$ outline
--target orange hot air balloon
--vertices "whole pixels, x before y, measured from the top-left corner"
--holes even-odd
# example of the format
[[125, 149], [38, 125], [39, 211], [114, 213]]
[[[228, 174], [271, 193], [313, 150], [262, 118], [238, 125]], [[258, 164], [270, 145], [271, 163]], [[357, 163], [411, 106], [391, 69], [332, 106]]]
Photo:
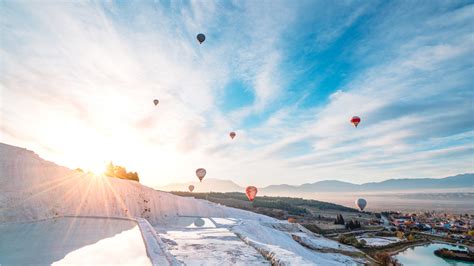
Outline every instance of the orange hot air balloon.
[[195, 187], [193, 185], [189, 185], [188, 188], [190, 192], [194, 192], [193, 191]]
[[154, 99], [153, 102], [155, 106], [157, 106], [159, 102], [159, 100], [158, 99]]
[[353, 116], [350, 121], [356, 128], [361, 121], [360, 117], [356, 116]]
[[196, 175], [199, 179], [201, 183], [202, 181], [202, 180], [205, 176], [207, 172], [206, 171], [204, 168], [198, 168], [196, 171]]
[[234, 132], [230, 132], [229, 136], [232, 138], [230, 139], [234, 139], [236, 135], [236, 133]]
[[251, 202], [255, 199], [256, 193], [257, 195], [258, 189], [256, 187], [252, 186], [248, 186], [246, 189], [246, 194], [250, 202], [251, 200]]

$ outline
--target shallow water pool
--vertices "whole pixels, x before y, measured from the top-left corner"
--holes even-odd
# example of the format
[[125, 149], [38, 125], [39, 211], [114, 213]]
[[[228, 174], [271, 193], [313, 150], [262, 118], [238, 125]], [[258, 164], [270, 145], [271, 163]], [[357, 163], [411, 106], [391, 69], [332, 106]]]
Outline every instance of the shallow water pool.
[[435, 244], [432, 244], [421, 246], [412, 247], [396, 255], [395, 257], [402, 265], [407, 266], [425, 266], [437, 266], [446, 265], [457, 266], [474, 265], [474, 263], [465, 262], [461, 262], [457, 261], [444, 259], [439, 257], [434, 254], [434, 251], [441, 248], [444, 248], [456, 250], [465, 250], [464, 247], [460, 247], [453, 245], [433, 243]]
[[142, 265], [151, 265], [138, 225], [133, 221], [118, 219], [94, 218], [74, 218], [58, 218], [33, 222], [0, 224], [0, 265], [30, 265], [73, 264], [90, 265], [119, 264]]

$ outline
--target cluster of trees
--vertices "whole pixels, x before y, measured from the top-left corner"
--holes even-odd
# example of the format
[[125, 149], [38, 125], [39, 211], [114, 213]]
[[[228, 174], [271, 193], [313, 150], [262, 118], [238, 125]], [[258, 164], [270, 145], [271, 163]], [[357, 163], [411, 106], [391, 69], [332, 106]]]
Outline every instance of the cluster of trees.
[[[283, 197], [268, 197], [257, 197], [252, 203], [252, 207], [259, 207], [279, 210], [286, 211], [291, 215], [302, 215], [309, 214], [309, 212], [306, 208], [297, 206], [294, 202], [299, 202], [299, 199], [295, 199]], [[239, 208], [239, 204], [231, 204], [230, 199], [241, 201], [248, 202], [247, 196], [243, 193], [236, 192], [220, 193], [215, 192], [205, 193], [174, 192], [171, 193], [181, 196], [193, 196], [191, 197], [206, 199], [211, 201], [220, 203], [228, 206], [235, 207]]]
[[270, 200], [263, 198], [256, 198], [252, 205], [255, 207], [262, 207], [267, 208], [284, 210], [288, 212], [288, 214], [295, 215], [303, 215], [308, 213], [308, 211], [304, 208], [292, 205], [292, 204], [285, 201], [279, 200]]
[[443, 258], [448, 259], [466, 262], [474, 262], [474, 257], [470, 255], [469, 255], [468, 251], [455, 250], [445, 249], [447, 248], [443, 248], [434, 251], [434, 254], [438, 256]]
[[139, 182], [139, 177], [137, 172], [127, 172], [126, 168], [121, 166], [115, 165], [111, 162], [107, 165], [107, 167], [105, 173], [106, 176], [120, 178], [120, 179], [124, 179], [131, 180]]
[[397, 238], [401, 239], [402, 240], [403, 240], [405, 236], [404, 232], [400, 231], [397, 231], [396, 234]]
[[347, 223], [346, 224], [346, 229], [350, 229], [351, 230], [361, 228], [361, 225], [359, 221], [355, 220], [352, 220]]
[[214, 192], [210, 192], [209, 195], [209, 197], [215, 198], [226, 199], [233, 199], [245, 201], [249, 201], [248, 200], [247, 196], [243, 193], [237, 192], [230, 192], [224, 193]]
[[415, 238], [413, 234], [405, 235], [405, 233], [401, 231], [396, 231], [395, 234], [397, 238], [402, 239], [400, 240], [407, 239], [409, 241], [414, 241], [415, 239]]
[[[268, 202], [284, 202], [290, 205], [294, 206], [298, 206], [301, 208], [308, 207], [312, 207], [317, 208], [321, 210], [334, 210], [350, 212], [359, 212], [356, 209], [343, 206], [332, 203], [325, 202], [314, 200], [308, 200], [300, 198], [282, 197], [261, 196], [261, 197], [257, 196], [255, 200], [263, 201]], [[243, 193], [236, 192], [220, 193], [214, 193], [212, 192], [208, 195], [217, 198], [223, 198], [228, 199], [230, 198], [247, 201], [247, 196]]]
[[334, 223], [336, 224], [345, 225], [345, 222], [343, 216], [340, 214], [338, 214], [336, 218]]
[[[313, 200], [307, 200], [299, 198], [283, 197], [257, 196], [253, 204], [254, 207], [263, 207], [279, 209], [286, 210], [291, 214], [299, 215], [308, 213], [305, 207], [312, 207], [317, 208], [321, 210], [333, 210], [351, 212], [359, 212], [355, 209], [339, 205], [332, 203], [324, 202]], [[218, 199], [233, 199], [237, 200], [248, 201], [247, 197], [244, 193], [236, 192], [219, 193], [217, 192], [203, 193], [202, 192], [200, 196], [198, 193], [180, 192], [171, 192], [181, 196], [191, 196], [197, 198], [207, 198], [210, 200], [211, 198]]]
[[389, 253], [385, 252], [381, 253], [379, 253], [375, 255], [375, 258], [382, 264], [380, 265], [389, 266], [393, 266], [400, 265], [400, 264], [396, 258], [392, 257]]
[[[322, 210], [334, 210], [352, 212], [357, 212], [357, 210], [336, 204], [312, 200], [307, 200], [299, 198], [281, 197], [257, 196], [252, 203], [253, 207], [259, 207], [285, 211], [291, 215], [311, 215], [307, 207], [313, 207]], [[244, 193], [236, 192], [230, 192], [224, 193], [212, 192], [208, 193], [172, 192], [174, 194], [181, 196], [188, 196], [220, 203], [231, 207], [244, 208], [247, 204], [243, 205], [239, 202], [244, 201], [242, 202], [248, 203], [248, 198]], [[330, 217], [328, 221], [332, 221]], [[342, 215], [340, 218], [343, 220]], [[344, 222], [340, 223], [344, 225]]]
[[257, 198], [268, 200], [279, 200], [287, 202], [293, 205], [300, 206], [304, 206], [317, 208], [321, 210], [333, 210], [349, 212], [358, 212], [358, 210], [340, 205], [332, 203], [319, 201], [315, 200], [309, 200], [300, 198], [282, 197], [276, 197], [262, 196], [264, 197], [259, 197]]
[[339, 242], [343, 244], [350, 245], [351, 245], [358, 248], [362, 248], [363, 247], [367, 244], [365, 240], [363, 240], [363, 239], [359, 241], [355, 236], [351, 235], [346, 236], [346, 235], [341, 234], [338, 239]]

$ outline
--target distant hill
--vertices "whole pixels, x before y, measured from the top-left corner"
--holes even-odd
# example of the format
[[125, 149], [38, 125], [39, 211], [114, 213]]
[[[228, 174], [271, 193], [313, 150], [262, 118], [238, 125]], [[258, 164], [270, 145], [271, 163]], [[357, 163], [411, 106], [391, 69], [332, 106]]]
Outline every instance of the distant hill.
[[370, 183], [362, 184], [363, 189], [372, 190], [390, 190], [431, 189], [461, 188], [474, 188], [474, 174], [471, 173], [467, 174], [462, 174], [454, 176], [447, 177], [439, 179], [428, 178], [406, 179], [392, 179], [377, 183]]
[[188, 185], [194, 185], [195, 187], [194, 192], [241, 192], [245, 189], [232, 181], [228, 180], [217, 179], [207, 178], [200, 182], [176, 183], [169, 184], [165, 186], [157, 188], [160, 190], [169, 191], [188, 191]]
[[[355, 184], [347, 182], [332, 180], [319, 181], [314, 183], [308, 183], [297, 186], [284, 184], [278, 185], [271, 185], [263, 188], [259, 188], [260, 193], [265, 194], [273, 194], [293, 192], [297, 193], [302, 192], [333, 192], [388, 191], [404, 191], [426, 189], [452, 189], [458, 188], [463, 189], [470, 188], [474, 188], [474, 174], [468, 173], [442, 178], [422, 178], [390, 179], [385, 181], [360, 184]], [[196, 182], [175, 184], [171, 184], [158, 189], [169, 191], [187, 191], [188, 185], [193, 184], [195, 187], [195, 192], [242, 192], [244, 188], [229, 180], [211, 179], [205, 179], [202, 183]]]
[[[401, 191], [425, 189], [439, 189], [462, 188], [474, 188], [474, 174], [462, 174], [460, 175], [452, 176], [438, 179], [434, 178], [417, 178], [395, 179], [390, 179], [385, 181], [379, 182], [364, 183], [359, 185], [346, 182], [331, 180], [323, 181], [292, 187], [292, 191], [301, 192], [348, 192], [371, 191]], [[280, 186], [270, 186], [262, 189], [263, 192], [270, 193], [276, 193], [281, 188], [288, 188], [287, 184]]]

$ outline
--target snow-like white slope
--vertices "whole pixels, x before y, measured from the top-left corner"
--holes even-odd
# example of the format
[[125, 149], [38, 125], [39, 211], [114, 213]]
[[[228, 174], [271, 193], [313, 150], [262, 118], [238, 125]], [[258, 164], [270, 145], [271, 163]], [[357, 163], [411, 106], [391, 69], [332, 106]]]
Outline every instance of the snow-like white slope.
[[236, 216], [248, 219], [258, 218], [269, 221], [274, 221], [271, 218], [236, 209], [229, 208], [193, 198], [180, 197], [164, 192], [157, 191], [133, 181], [124, 180], [74, 171], [43, 160], [31, 151], [0, 143], [0, 221], [24, 221], [59, 216], [93, 215], [111, 217], [142, 217], [148, 219], [152, 224], [171, 221], [177, 216], [193, 216], [232, 217]]
[[183, 262], [188, 265], [216, 265], [220, 264], [229, 265], [270, 265], [270, 263], [255, 249], [244, 242], [233, 233], [225, 228], [183, 228], [181, 229], [172, 229], [159, 234], [169, 248], [169, 250], [178, 260]]
[[375, 247], [384, 246], [402, 241], [399, 238], [395, 237], [357, 237], [358, 241], [362, 240], [366, 241], [366, 245], [368, 246]]
[[[285, 223], [276, 223], [268, 224], [255, 221], [243, 221], [240, 225], [232, 227], [232, 231], [234, 232], [250, 245], [259, 250], [271, 261], [280, 265], [311, 265], [315, 264], [322, 265], [355, 265], [359, 263], [363, 263], [363, 260], [356, 260], [351, 257], [336, 252], [339, 248], [334, 247], [337, 242], [325, 239], [325, 241], [311, 233], [307, 233], [305, 229], [297, 225]], [[314, 239], [315, 242], [319, 243], [319, 248], [324, 252], [315, 252], [312, 247], [310, 249], [298, 244], [296, 246], [293, 238], [295, 235], [304, 237], [306, 242], [310, 242]], [[342, 244], [340, 251], [347, 251], [351, 248]], [[358, 252], [354, 249], [352, 252]]]
[[[272, 218], [250, 212], [227, 207], [201, 200], [176, 196], [168, 193], [154, 190], [135, 182], [74, 171], [43, 160], [31, 151], [0, 143], [0, 223], [36, 220], [58, 216], [142, 217], [147, 219], [159, 232], [159, 236], [166, 236], [177, 243], [177, 247], [170, 247], [172, 253], [184, 258], [191, 258], [185, 252], [211, 252], [213, 246], [227, 245], [221, 252], [234, 249], [247, 249], [258, 252], [251, 256], [257, 263], [261, 258], [257, 253], [274, 262], [294, 265], [311, 264], [328, 265], [355, 264], [361, 262], [338, 252], [347, 252], [348, 246], [341, 247], [335, 242], [315, 235], [306, 230], [296, 228], [292, 225]], [[210, 231], [190, 232], [191, 228], [184, 227], [176, 222], [187, 217], [196, 217], [211, 218], [215, 228]], [[246, 256], [234, 256], [229, 252], [229, 262], [245, 264]], [[204, 243], [201, 238], [205, 238], [204, 242], [210, 249], [194, 250], [188, 242]], [[296, 232], [302, 242], [310, 242], [319, 248], [314, 249], [311, 245], [304, 246], [294, 240]], [[207, 224], [195, 230], [205, 230]], [[324, 246], [331, 251], [324, 250]]]

